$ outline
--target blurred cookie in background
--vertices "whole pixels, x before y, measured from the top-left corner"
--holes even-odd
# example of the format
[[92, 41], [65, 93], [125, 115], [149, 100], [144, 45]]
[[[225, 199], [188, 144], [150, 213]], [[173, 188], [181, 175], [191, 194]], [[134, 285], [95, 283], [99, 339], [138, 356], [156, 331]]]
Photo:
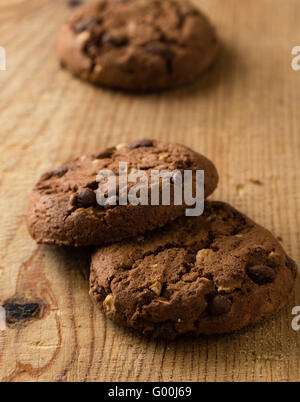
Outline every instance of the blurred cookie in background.
[[95, 84], [113, 88], [135, 91], [155, 90], [174, 87], [194, 81], [200, 73], [211, 65], [217, 55], [219, 46], [214, 29], [206, 17], [188, 0], [98, 0], [77, 8], [63, 27], [59, 35], [57, 44], [58, 54], [61, 64], [76, 76]]

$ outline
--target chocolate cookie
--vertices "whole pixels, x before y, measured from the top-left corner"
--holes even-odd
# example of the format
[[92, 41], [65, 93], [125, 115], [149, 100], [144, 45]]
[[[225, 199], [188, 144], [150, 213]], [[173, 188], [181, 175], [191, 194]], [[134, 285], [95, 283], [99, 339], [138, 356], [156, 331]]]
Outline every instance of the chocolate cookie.
[[75, 11], [61, 30], [57, 43], [58, 55], [62, 65], [75, 75], [90, 82], [113, 88], [129, 90], [152, 90], [173, 87], [193, 81], [202, 71], [209, 67], [215, 58], [218, 50], [218, 44], [214, 30], [206, 18], [187, 0], [100, 0], [84, 5]]
[[293, 289], [297, 271], [295, 263], [286, 254], [278, 242], [269, 231], [260, 226], [227, 204], [207, 201], [204, 215], [197, 217], [182, 217], [162, 228], [133, 240], [100, 248], [92, 256], [90, 280], [90, 295], [103, 312], [111, 319], [118, 323], [156, 337], [173, 338], [182, 334], [192, 335], [226, 333], [266, 319], [285, 305]]
[[[127, 162], [128, 174], [134, 173], [138, 170], [144, 172], [149, 180], [145, 185], [151, 195], [151, 173], [155, 170], [179, 171], [188, 170], [205, 170], [205, 196], [210, 195], [217, 186], [218, 174], [213, 164], [203, 156], [182, 145], [169, 143], [146, 139], [132, 142], [131, 144], [123, 144], [103, 150], [94, 155], [84, 156], [44, 174], [35, 186], [30, 197], [28, 213], [28, 226], [30, 234], [39, 243], [73, 246], [98, 245], [118, 241], [161, 226], [185, 213], [186, 205], [176, 205], [172, 196], [176, 177], [172, 177], [170, 185], [170, 192], [171, 196], [169, 205], [144, 205], [122, 204], [117, 195], [122, 193], [124, 187], [120, 187], [119, 162]], [[107, 201], [102, 207], [96, 198], [107, 181], [98, 181], [99, 171], [109, 170], [116, 174], [117, 194], [112, 194], [110, 190], [107, 195]], [[136, 184], [132, 183], [127, 186], [128, 192]], [[162, 188], [157, 190], [161, 194]]]

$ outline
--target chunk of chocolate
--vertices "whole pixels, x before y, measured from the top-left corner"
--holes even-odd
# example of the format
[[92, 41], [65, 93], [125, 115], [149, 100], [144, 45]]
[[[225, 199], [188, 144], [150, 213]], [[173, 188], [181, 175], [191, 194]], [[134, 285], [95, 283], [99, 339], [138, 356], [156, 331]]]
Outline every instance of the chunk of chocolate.
[[84, 207], [84, 208], [92, 206], [96, 204], [96, 196], [93, 190], [89, 188], [84, 188], [77, 191], [77, 205], [80, 207]]
[[274, 269], [268, 266], [264, 265], [256, 265], [248, 267], [247, 272], [248, 276], [250, 277], [252, 281], [259, 285], [262, 285], [273, 282], [276, 276], [276, 273]]

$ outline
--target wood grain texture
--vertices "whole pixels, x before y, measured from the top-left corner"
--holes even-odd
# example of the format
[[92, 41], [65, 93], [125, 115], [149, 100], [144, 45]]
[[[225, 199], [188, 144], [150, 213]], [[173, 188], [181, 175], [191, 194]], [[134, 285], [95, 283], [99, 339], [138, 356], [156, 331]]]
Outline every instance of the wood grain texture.
[[300, 233], [299, 229], [300, 191], [300, 73], [291, 69], [291, 50], [299, 40], [300, 2], [296, 0], [195, 0], [214, 21], [222, 41], [222, 52], [216, 65], [194, 85], [163, 93], [139, 96], [95, 88], [72, 77], [65, 71], [59, 69], [53, 46], [58, 29], [70, 11], [63, 0], [0, 0], [0, 45], [7, 49], [7, 70], [0, 72], [0, 304], [13, 296], [40, 301], [46, 306], [41, 317], [19, 326], [9, 326], [0, 332], [0, 376], [1, 380], [22, 381], [216, 381], [283, 381], [300, 380], [300, 332], [291, 330], [292, 307], [300, 304], [300, 284], [298, 278], [295, 296], [286, 309], [266, 323], [231, 335], [167, 342], [147, 340], [106, 320], [93, 306], [88, 295], [88, 276], [89, 252], [82, 250], [66, 250], [36, 245], [28, 235], [25, 222], [27, 196], [31, 187], [42, 172], [72, 157], [109, 145], [137, 138], [150, 137], [181, 142], [205, 154], [215, 162], [221, 177], [219, 188], [212, 198], [228, 201], [280, 237], [286, 250], [300, 264]]

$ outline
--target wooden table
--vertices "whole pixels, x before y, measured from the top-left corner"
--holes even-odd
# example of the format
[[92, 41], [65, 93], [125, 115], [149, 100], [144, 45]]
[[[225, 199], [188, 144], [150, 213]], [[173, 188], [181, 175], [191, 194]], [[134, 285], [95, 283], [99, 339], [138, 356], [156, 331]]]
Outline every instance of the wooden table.
[[42, 172], [72, 157], [109, 145], [137, 138], [150, 137], [181, 142], [205, 154], [215, 162], [221, 177], [219, 187], [212, 198], [228, 201], [274, 233], [295, 260], [300, 263], [300, 227], [299, 223], [300, 195], [300, 73], [291, 68], [291, 48], [299, 44], [300, 1], [295, 0], [195, 0], [214, 21], [223, 44], [222, 54], [215, 66], [194, 85], [163, 93], [139, 96], [95, 88], [74, 78], [59, 68], [54, 50], [55, 37], [60, 26], [70, 11], [63, 0], [0, 0], [0, 45], [7, 49], [7, 70], [0, 73], [0, 306], [9, 298], [22, 297], [29, 301], [41, 303], [43, 307], [35, 319], [23, 324], [5, 326], [0, 312], [0, 374], [1, 380], [48, 381], [216, 381], [283, 381], [300, 380], [300, 333], [291, 329], [292, 307], [300, 304], [300, 284], [297, 280], [296, 295], [282, 312], [264, 324], [227, 336], [205, 337], [188, 341], [181, 339], [174, 342], [150, 341], [108, 321], [93, 307], [88, 294], [88, 269], [89, 253], [82, 250], [67, 251], [52, 247], [37, 246], [27, 233], [25, 220], [27, 197], [31, 187]]

